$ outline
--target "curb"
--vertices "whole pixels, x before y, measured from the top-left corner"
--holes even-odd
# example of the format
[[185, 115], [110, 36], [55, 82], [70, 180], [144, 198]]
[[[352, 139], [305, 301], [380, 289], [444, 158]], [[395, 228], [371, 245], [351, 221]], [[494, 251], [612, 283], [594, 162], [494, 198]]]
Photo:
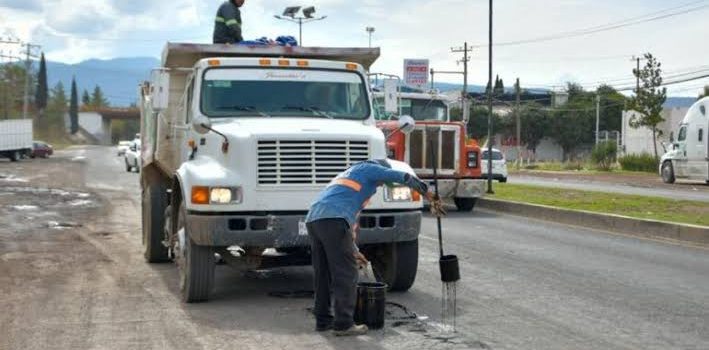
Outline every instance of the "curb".
[[640, 237], [651, 238], [660, 238], [709, 245], [709, 227], [635, 218], [612, 214], [603, 214], [585, 211], [565, 209], [542, 205], [522, 203], [503, 200], [480, 198], [477, 202], [477, 207], [495, 211], [565, 224], [585, 227], [595, 229], [617, 232]]

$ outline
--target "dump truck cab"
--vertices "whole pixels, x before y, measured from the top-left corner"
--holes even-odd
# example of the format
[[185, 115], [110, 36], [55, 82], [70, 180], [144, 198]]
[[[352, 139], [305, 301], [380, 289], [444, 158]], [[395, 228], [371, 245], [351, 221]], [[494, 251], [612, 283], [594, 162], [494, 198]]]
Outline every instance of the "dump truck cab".
[[[146, 259], [150, 262], [174, 260], [179, 268], [182, 297], [185, 302], [206, 301], [213, 285], [215, 252], [230, 265], [246, 269], [310, 264], [309, 241], [304, 220], [311, 203], [336, 175], [357, 162], [386, 158], [385, 137], [376, 126], [365, 69], [378, 57], [378, 49], [176, 44], [169, 43], [164, 50], [162, 67], [153, 71], [152, 80], [140, 86], [141, 112], [143, 215], [143, 233]], [[380, 189], [372, 198], [360, 217], [359, 246], [372, 261], [378, 276], [396, 290], [406, 290], [413, 284], [416, 273], [422, 202], [409, 189], [398, 186], [397, 193], [408, 192], [408, 196], [391, 197], [392, 191]], [[404, 162], [394, 165], [399, 170], [415, 174]]]
[[[450, 114], [449, 101], [447, 97], [436, 92], [397, 92], [399, 113], [389, 113], [385, 111], [384, 92], [374, 92], [377, 123], [389, 135], [387, 141], [387, 150], [389, 157], [408, 163], [419, 177], [433, 185], [433, 162], [429, 147], [434, 146], [437, 156], [438, 189], [442, 198], [452, 199], [459, 211], [472, 211], [477, 200], [483, 196], [485, 188], [485, 181], [481, 179], [480, 147], [475, 140], [467, 137], [464, 122], [451, 121]], [[417, 122], [414, 131], [407, 135], [397, 131], [396, 119], [401, 115], [409, 115]]]
[[672, 137], [670, 148], [661, 158], [659, 169], [659, 173], [665, 183], [673, 183], [677, 179], [697, 180], [709, 183], [709, 143], [707, 139], [709, 131], [709, 97], [705, 97], [692, 105], [676, 131], [676, 140]]

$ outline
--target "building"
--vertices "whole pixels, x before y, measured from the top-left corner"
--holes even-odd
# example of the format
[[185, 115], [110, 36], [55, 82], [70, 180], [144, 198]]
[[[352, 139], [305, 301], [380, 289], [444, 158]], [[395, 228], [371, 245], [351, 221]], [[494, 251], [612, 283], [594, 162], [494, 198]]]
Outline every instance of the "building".
[[[653, 154], [654, 150], [652, 129], [643, 127], [637, 129], [630, 126], [630, 119], [637, 115], [636, 111], [624, 111], [622, 125], [622, 140], [621, 151], [625, 154], [640, 154], [644, 153]], [[674, 138], [674, 134], [678, 128], [690, 106], [675, 106], [673, 107], [666, 107], [662, 112], [662, 117], [666, 120], [658, 125], [658, 130], [662, 133], [655, 141], [659, 154], [664, 153], [663, 143], [669, 143], [671, 138]]]

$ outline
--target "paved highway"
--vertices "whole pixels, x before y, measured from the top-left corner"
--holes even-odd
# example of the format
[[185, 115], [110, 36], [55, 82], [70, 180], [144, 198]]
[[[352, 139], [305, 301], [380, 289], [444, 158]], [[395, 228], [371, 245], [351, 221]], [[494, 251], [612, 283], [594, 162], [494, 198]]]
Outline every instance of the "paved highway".
[[[460, 256], [462, 278], [457, 287], [457, 333], [451, 334], [441, 324], [441, 285], [438, 271], [435, 219], [425, 217], [420, 242], [419, 276], [411, 292], [389, 295], [389, 300], [403, 305], [418, 316], [417, 320], [405, 319], [403, 311], [391, 307], [387, 328], [359, 338], [342, 339], [313, 332], [313, 321], [308, 312], [311, 302], [306, 298], [276, 298], [268, 292], [311, 290], [311, 268], [288, 268], [245, 274], [218, 265], [215, 295], [209, 303], [185, 305], [178, 301], [176, 268], [171, 264], [144, 264], [140, 239], [138, 175], [124, 172], [121, 161], [110, 149], [91, 147], [59, 152], [58, 158], [0, 166], [0, 246], [0, 349], [11, 349], [351, 349], [709, 349], [709, 249], [665, 243], [482, 211], [471, 214], [452, 213], [443, 221], [445, 252]], [[65, 207], [62, 195], [46, 196], [28, 188], [63, 188], [70, 192], [88, 193], [99, 206], [78, 210]], [[56, 231], [46, 225], [49, 220], [82, 223], [81, 227]], [[17, 204], [31, 204], [43, 209], [40, 213], [16, 208]], [[52, 169], [52, 176], [37, 176], [42, 169]]]

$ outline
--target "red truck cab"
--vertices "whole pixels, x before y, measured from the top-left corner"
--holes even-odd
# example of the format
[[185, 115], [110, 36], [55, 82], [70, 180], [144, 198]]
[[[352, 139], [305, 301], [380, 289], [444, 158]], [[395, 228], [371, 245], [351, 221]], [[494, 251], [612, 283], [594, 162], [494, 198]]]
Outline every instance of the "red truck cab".
[[[389, 136], [387, 140], [387, 151], [390, 158], [409, 163], [419, 177], [433, 185], [433, 163], [430, 147], [433, 146], [437, 157], [437, 171], [439, 179], [439, 192], [442, 198], [452, 199], [459, 211], [472, 211], [478, 198], [484, 196], [485, 182], [482, 178], [480, 145], [474, 139], [468, 138], [464, 123], [450, 120], [449, 101], [445, 96], [436, 93], [398, 92], [399, 113], [389, 114], [384, 111], [384, 93], [374, 92], [377, 126]], [[396, 130], [398, 126], [396, 114], [411, 116], [416, 122], [415, 129], [408, 135]]]

